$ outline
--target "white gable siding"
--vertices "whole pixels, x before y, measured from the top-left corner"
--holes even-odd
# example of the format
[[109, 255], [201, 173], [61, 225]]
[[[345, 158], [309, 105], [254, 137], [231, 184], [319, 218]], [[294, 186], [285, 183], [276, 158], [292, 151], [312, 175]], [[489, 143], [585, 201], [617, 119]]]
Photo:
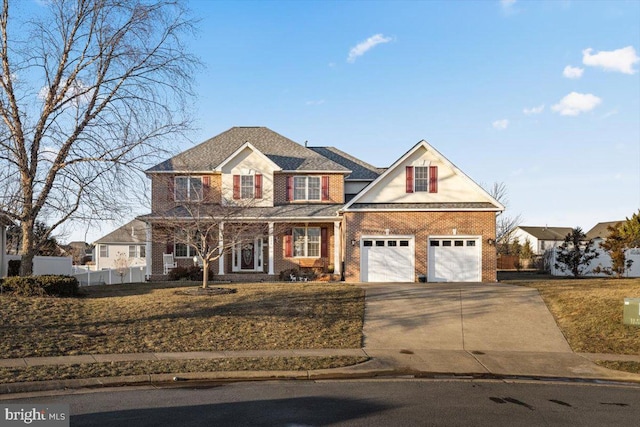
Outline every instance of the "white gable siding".
[[223, 203], [233, 203], [233, 175], [249, 175], [262, 174], [263, 178], [262, 186], [263, 196], [261, 200], [256, 200], [251, 206], [268, 207], [272, 207], [274, 191], [273, 186], [273, 166], [262, 156], [247, 146], [236, 156], [228, 161], [222, 169], [222, 195]]
[[[117, 268], [116, 260], [122, 255], [127, 259], [129, 267], [140, 266], [146, 266], [146, 257], [137, 257], [129, 258], [129, 244], [102, 244], [98, 243], [95, 247], [94, 252], [94, 261], [96, 266], [96, 270], [109, 269]], [[100, 246], [108, 246], [107, 257], [100, 257]], [[146, 243], [132, 243], [131, 246], [138, 246], [136, 254], [139, 254], [140, 249], [139, 247], [144, 247], [146, 251]]]
[[[466, 177], [456, 172], [453, 168], [439, 160], [440, 159], [424, 147], [420, 147], [401, 164], [394, 168], [373, 187], [368, 190], [358, 201], [358, 203], [447, 203], [494, 202], [481, 189]], [[406, 177], [405, 166], [438, 166], [438, 193], [420, 192], [406, 193]]]

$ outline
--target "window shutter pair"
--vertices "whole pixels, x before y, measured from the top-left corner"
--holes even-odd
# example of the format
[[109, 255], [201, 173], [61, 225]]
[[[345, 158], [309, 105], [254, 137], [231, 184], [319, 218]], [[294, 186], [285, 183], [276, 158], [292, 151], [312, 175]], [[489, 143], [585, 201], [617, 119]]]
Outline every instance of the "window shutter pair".
[[[263, 187], [262, 182], [263, 182], [262, 178], [262, 174], [255, 174], [254, 179], [254, 198], [258, 199], [262, 198]], [[241, 175], [233, 175], [233, 199], [241, 199]]]
[[[329, 176], [321, 176], [321, 200], [326, 201], [330, 200], [329, 189]], [[287, 196], [286, 201], [294, 201], [294, 176], [288, 176], [287, 179], [287, 193], [286, 191]]]
[[[429, 193], [438, 193], [438, 166], [429, 166]], [[406, 166], [406, 193], [414, 193], [414, 166]]]

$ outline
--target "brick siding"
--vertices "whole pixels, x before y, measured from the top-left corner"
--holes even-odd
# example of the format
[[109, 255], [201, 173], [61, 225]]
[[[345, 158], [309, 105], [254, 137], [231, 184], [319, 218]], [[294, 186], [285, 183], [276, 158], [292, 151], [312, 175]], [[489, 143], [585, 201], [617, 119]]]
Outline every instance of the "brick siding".
[[[356, 282], [360, 280], [360, 251], [359, 242], [362, 235], [384, 235], [387, 228], [392, 235], [415, 235], [415, 268], [416, 278], [420, 275], [427, 276], [428, 260], [428, 237], [432, 235], [452, 235], [454, 227], [459, 235], [481, 236], [482, 282], [496, 282], [496, 250], [494, 246], [488, 244], [488, 239], [495, 240], [495, 212], [348, 212], [344, 214], [346, 235], [345, 272], [345, 280], [349, 282]], [[350, 244], [353, 239], [358, 242], [354, 247]]]

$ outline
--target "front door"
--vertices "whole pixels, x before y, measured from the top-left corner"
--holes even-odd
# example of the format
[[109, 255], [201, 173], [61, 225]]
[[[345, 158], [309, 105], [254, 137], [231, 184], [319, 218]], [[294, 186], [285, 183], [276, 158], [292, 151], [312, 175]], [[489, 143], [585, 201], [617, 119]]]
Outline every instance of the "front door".
[[255, 246], [253, 242], [249, 243], [243, 243], [241, 246], [241, 251], [240, 255], [241, 257], [240, 264], [241, 270], [255, 270]]

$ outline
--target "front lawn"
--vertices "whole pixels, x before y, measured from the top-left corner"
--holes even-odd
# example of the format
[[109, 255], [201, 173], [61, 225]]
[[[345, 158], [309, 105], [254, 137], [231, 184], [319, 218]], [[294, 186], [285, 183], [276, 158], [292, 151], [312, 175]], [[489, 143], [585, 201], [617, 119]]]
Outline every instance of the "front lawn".
[[0, 321], [0, 358], [115, 353], [210, 351], [221, 350], [284, 349], [361, 348], [364, 310], [364, 291], [358, 287], [342, 284], [289, 283], [283, 284], [234, 284], [221, 287], [237, 289], [237, 293], [211, 296], [196, 296], [180, 294], [186, 284], [143, 284], [100, 286], [85, 288], [87, 294], [84, 298], [20, 297], [1, 295], [2, 314]]
[[640, 326], [623, 325], [623, 310], [624, 298], [640, 298], [640, 279], [618, 279], [596, 278], [571, 279], [540, 278], [536, 275], [527, 273], [500, 282], [537, 288], [574, 352], [640, 355]]

